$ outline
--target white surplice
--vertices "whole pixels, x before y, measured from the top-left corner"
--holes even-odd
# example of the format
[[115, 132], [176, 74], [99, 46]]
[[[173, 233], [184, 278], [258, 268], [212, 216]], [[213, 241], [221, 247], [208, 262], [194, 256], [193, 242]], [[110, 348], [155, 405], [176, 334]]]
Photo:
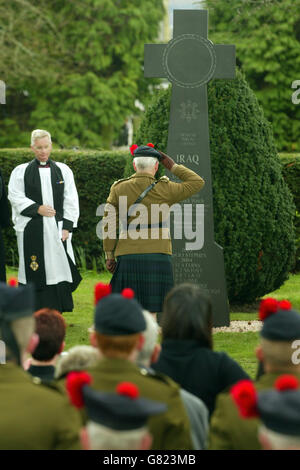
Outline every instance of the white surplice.
[[[44, 255], [46, 278], [47, 285], [54, 285], [66, 281], [72, 283], [72, 278], [71, 271], [65, 250], [61, 239], [63, 222], [61, 220], [57, 225], [55, 217], [47, 217], [43, 216]], [[17, 238], [19, 257], [19, 268], [18, 279], [20, 283], [27, 284], [24, 261], [23, 233], [26, 226], [32, 218], [21, 215], [22, 211], [36, 202], [26, 197], [25, 192], [24, 175], [29, 162], [18, 166], [14, 169], [11, 175], [8, 187], [8, 197], [12, 206], [12, 218]], [[54, 163], [60, 168], [64, 181], [64, 189], [63, 218], [73, 222], [73, 227], [77, 227], [79, 215], [79, 201], [72, 170], [66, 164], [59, 162]], [[41, 183], [41, 188], [43, 205], [48, 205], [54, 208], [50, 168], [39, 168], [39, 172]], [[71, 232], [67, 241], [67, 252], [75, 264], [74, 254], [71, 242], [72, 234]]]

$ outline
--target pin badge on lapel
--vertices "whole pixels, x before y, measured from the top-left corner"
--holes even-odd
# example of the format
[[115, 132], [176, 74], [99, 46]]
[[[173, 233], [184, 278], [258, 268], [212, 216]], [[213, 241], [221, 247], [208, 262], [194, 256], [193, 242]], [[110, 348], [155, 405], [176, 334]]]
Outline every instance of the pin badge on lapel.
[[64, 180], [60, 180], [62, 181], [57, 181], [56, 184], [64, 184]]

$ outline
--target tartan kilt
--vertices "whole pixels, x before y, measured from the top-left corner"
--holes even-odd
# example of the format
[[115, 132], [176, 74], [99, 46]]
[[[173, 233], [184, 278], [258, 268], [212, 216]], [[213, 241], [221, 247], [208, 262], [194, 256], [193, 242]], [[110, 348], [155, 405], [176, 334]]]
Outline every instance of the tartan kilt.
[[173, 274], [173, 270], [171, 260], [171, 255], [157, 253], [149, 254], [134, 254], [118, 256], [116, 268], [110, 283], [112, 287], [112, 292], [116, 293], [120, 293], [124, 288], [129, 287], [133, 289], [135, 293], [135, 297], [146, 310], [155, 313], [162, 312], [163, 303], [165, 297], [168, 292], [174, 285]]

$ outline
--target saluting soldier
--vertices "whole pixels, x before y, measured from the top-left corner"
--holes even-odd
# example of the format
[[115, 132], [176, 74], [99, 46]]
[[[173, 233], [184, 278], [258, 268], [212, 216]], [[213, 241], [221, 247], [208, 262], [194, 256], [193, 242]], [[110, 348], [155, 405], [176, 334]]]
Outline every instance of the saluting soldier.
[[144, 341], [143, 332], [146, 328], [146, 324], [140, 304], [131, 296], [135, 293], [130, 289], [124, 289], [121, 295], [116, 293], [110, 294], [110, 285], [98, 284], [96, 288], [96, 305], [94, 321], [95, 332], [91, 336], [91, 343], [99, 349], [102, 359], [88, 371], [92, 377], [91, 388], [104, 392], [114, 392], [118, 383], [123, 381], [135, 383], [139, 390], [140, 397], [161, 402], [167, 405], [167, 411], [149, 419], [149, 430], [153, 438], [152, 449], [172, 449], [177, 450], [184, 449], [193, 450], [189, 421], [180, 396], [179, 386], [174, 382], [143, 367], [138, 367], [134, 362], [138, 352], [142, 347]]
[[22, 363], [25, 357], [25, 352], [32, 352], [38, 343], [38, 337], [34, 332], [34, 320], [33, 316], [34, 294], [31, 286], [27, 286], [15, 288], [0, 282], [0, 421], [0, 450], [71, 450], [80, 449], [79, 432], [81, 425], [80, 415], [69, 403], [66, 397], [54, 389], [46, 388], [39, 379], [34, 378], [22, 369]]
[[[170, 206], [183, 200], [200, 191], [204, 185], [204, 181], [199, 175], [182, 165], [176, 164], [173, 159], [162, 152], [155, 150], [152, 143], [145, 146], [132, 145], [131, 150], [133, 157], [133, 167], [136, 173], [128, 178], [119, 180], [112, 185], [107, 202], [105, 215], [107, 223], [103, 235], [103, 244], [106, 260], [106, 267], [113, 275], [111, 282], [113, 292], [119, 292], [125, 287], [131, 287], [135, 292], [138, 300], [144, 308], [154, 314], [162, 311], [162, 305], [165, 295], [173, 286], [173, 273], [171, 261], [172, 245], [168, 225]], [[155, 176], [158, 169], [159, 162], [183, 182], [178, 183], [170, 181], [165, 175], [156, 181]], [[116, 236], [116, 228], [119, 224], [120, 217], [121, 227], [118, 240]], [[163, 205], [160, 213], [158, 205]], [[137, 217], [140, 208], [140, 215]]]

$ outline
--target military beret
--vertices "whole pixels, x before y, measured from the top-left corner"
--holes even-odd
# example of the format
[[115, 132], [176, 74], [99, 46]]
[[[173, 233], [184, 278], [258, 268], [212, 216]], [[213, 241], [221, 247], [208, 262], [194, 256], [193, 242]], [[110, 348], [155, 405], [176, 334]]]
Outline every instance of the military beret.
[[90, 387], [92, 380], [90, 375], [83, 371], [81, 372], [72, 372], [67, 376], [66, 387], [71, 403], [78, 408], [86, 408], [87, 415], [90, 420], [109, 428], [117, 430], [132, 430], [141, 428], [145, 425], [149, 417], [166, 411], [167, 407], [165, 404], [139, 397], [139, 390], [137, 386], [130, 382], [123, 382], [117, 385], [115, 393], [100, 392]]
[[161, 154], [158, 151], [154, 149], [154, 145], [150, 143], [146, 145], [138, 146], [134, 143], [130, 148], [131, 153], [135, 157], [151, 157], [156, 158], [160, 161], [162, 158]]
[[8, 286], [7, 284], [0, 282], [0, 323], [5, 322], [9, 323], [17, 319], [24, 317], [33, 315], [34, 307], [34, 293], [33, 286], [30, 285], [15, 287]]
[[297, 311], [293, 310], [290, 302], [286, 300], [283, 300], [279, 302], [275, 299], [271, 298], [267, 298], [262, 301], [260, 305], [259, 316], [263, 322], [263, 326], [260, 333], [263, 338], [273, 341], [291, 341], [296, 339], [300, 339], [300, 315]]
[[277, 433], [294, 436], [300, 436], [300, 395], [299, 382], [297, 378], [291, 375], [282, 375], [275, 380], [275, 389], [261, 391], [257, 392], [252, 381], [244, 380], [234, 385], [231, 389], [231, 395], [239, 409], [241, 416], [245, 418], [259, 417], [267, 428]]
[[95, 298], [96, 304], [94, 322], [96, 331], [102, 334], [110, 336], [116, 336], [129, 335], [139, 333], [146, 329], [146, 323], [142, 311], [142, 307], [134, 298], [134, 292], [130, 289], [124, 289], [121, 294], [111, 294], [111, 286], [99, 283], [95, 287]]

